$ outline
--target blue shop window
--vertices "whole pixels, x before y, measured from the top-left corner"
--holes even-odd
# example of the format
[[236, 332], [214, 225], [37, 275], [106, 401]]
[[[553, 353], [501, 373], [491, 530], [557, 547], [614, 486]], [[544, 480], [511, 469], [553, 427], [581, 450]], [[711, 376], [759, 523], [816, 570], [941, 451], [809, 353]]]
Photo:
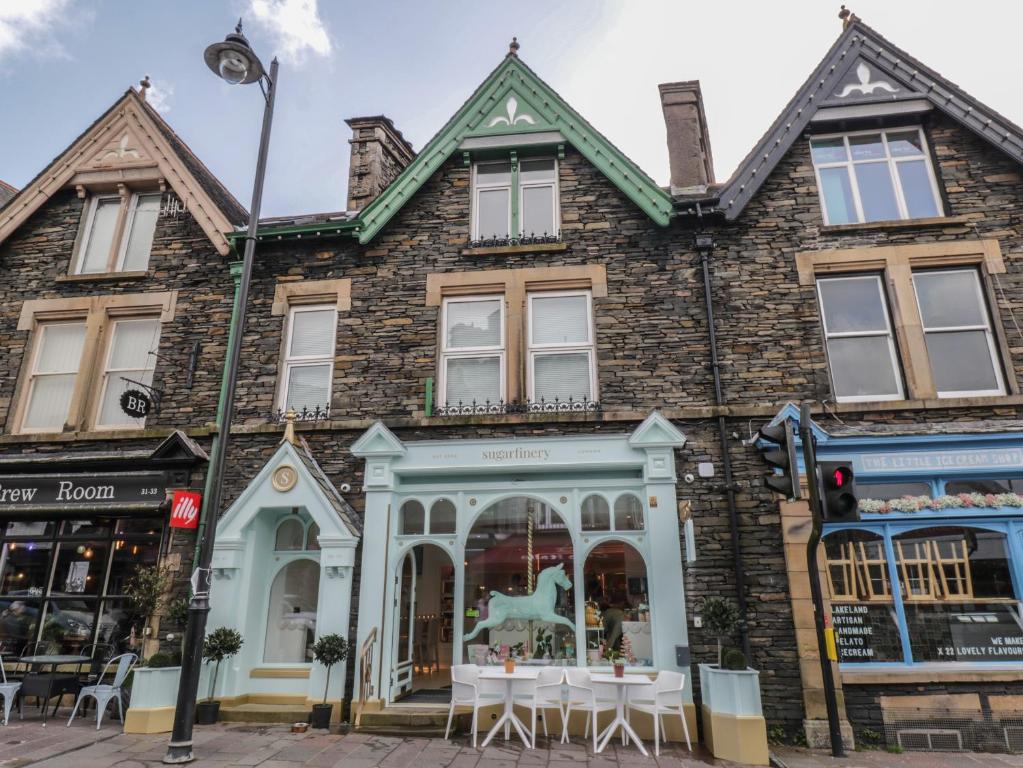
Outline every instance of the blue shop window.
[[841, 663], [885, 662], [1007, 662], [1023, 660], [1023, 627], [1010, 558], [1011, 546], [1004, 528], [992, 523], [991, 527], [950, 525], [920, 528], [912, 526], [880, 526], [872, 530], [838, 530], [825, 537], [827, 571]]

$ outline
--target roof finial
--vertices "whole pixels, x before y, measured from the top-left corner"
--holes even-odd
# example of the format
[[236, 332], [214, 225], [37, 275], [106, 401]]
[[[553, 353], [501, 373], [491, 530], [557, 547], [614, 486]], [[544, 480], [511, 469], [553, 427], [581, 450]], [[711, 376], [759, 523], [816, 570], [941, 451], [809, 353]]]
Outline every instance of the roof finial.
[[843, 4], [838, 15], [838, 17], [842, 20], [843, 30], [847, 28], [852, 24], [861, 20], [856, 14], [852, 12]]
[[297, 417], [297, 413], [293, 408], [289, 408], [285, 415], [285, 420], [286, 422], [283, 440], [294, 445], [297, 441], [295, 431], [295, 421]]
[[517, 56], [520, 45], [517, 41], [517, 37], [513, 37], [511, 42], [509, 46], [508, 56]]
[[139, 93], [142, 100], [145, 101], [147, 91], [151, 86], [150, 76], [146, 74], [139, 84], [140, 85], [140, 89]]
[[237, 34], [242, 34], [242, 18], [240, 17], [236, 26], [236, 30], [235, 30]]

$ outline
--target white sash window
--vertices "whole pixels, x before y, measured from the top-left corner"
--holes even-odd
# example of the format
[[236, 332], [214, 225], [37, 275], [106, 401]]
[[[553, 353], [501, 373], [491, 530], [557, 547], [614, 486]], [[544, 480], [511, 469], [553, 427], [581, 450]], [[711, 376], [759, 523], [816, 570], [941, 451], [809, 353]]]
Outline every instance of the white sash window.
[[443, 305], [440, 378], [440, 405], [447, 406], [496, 403], [504, 400], [505, 358], [504, 297], [499, 296], [445, 298]]
[[326, 410], [330, 407], [337, 318], [335, 305], [294, 306], [289, 312], [287, 336], [280, 399], [280, 407], [285, 411], [292, 409], [299, 413]]
[[57, 322], [40, 324], [37, 331], [38, 335], [34, 350], [31, 376], [28, 387], [28, 396], [22, 427], [22, 432], [61, 431], [68, 417], [85, 340], [86, 322]]
[[119, 319], [113, 324], [104, 367], [104, 375], [95, 426], [99, 428], [142, 428], [145, 424], [145, 418], [134, 418], [124, 413], [120, 406], [120, 397], [125, 390], [139, 388], [139, 383], [149, 386], [152, 382], [160, 333], [159, 318]]
[[529, 399], [533, 401], [588, 401], [593, 399], [596, 388], [591, 297], [589, 291], [571, 291], [528, 294], [529, 316], [528, 357]]

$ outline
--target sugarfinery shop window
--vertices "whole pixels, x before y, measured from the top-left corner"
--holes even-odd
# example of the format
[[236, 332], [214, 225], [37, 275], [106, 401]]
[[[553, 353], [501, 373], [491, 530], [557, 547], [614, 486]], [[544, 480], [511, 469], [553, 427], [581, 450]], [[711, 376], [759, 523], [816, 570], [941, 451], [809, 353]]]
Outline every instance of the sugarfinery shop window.
[[291, 307], [288, 314], [287, 329], [281, 377], [280, 398], [280, 408], [285, 412], [294, 409], [298, 414], [329, 410], [331, 395], [336, 336], [337, 312], [335, 305], [300, 306]]
[[127, 271], [142, 271], [147, 269], [161, 204], [161, 193], [133, 193], [91, 196], [86, 203], [85, 220], [78, 250], [72, 266], [72, 274], [97, 274]]
[[556, 236], [560, 227], [557, 173], [557, 161], [553, 158], [539, 158], [517, 159], [473, 163], [472, 174], [472, 237], [473, 241], [488, 240], [506, 240], [510, 238]]
[[534, 402], [587, 402], [595, 399], [596, 372], [591, 295], [589, 291], [533, 292], [526, 296], [527, 347], [524, 360], [520, 360], [516, 350], [507, 350], [507, 339], [504, 295], [447, 298], [443, 304], [440, 379], [441, 405], [495, 404], [506, 400], [506, 375], [517, 375], [524, 365], [529, 399]]
[[[161, 325], [158, 317], [111, 317], [99, 334], [87, 334], [88, 317], [73, 320], [42, 322], [36, 325], [28, 366], [24, 405], [20, 423], [20, 432], [51, 432], [65, 430], [74, 401], [90, 402], [91, 426], [98, 429], [137, 429], [145, 426], [145, 419], [128, 416], [120, 409], [119, 400], [122, 393], [129, 388], [149, 387], [152, 383]], [[96, 377], [82, 376], [81, 363], [97, 345], [102, 355], [102, 375]]]
[[[978, 270], [970, 267], [912, 271], [911, 278], [915, 307], [907, 308], [919, 321], [923, 331], [928, 367], [938, 397], [990, 396], [1004, 394], [1005, 384], [991, 319]], [[901, 399], [905, 396], [902, 371], [885, 288], [885, 278], [902, 279], [882, 274], [819, 277], [817, 285], [830, 371], [836, 400], [842, 402]]]
[[[652, 666], [653, 656], [647, 566], [636, 536], [642, 533], [624, 520], [628, 514], [642, 518], [642, 505], [634, 494], [625, 494], [620, 509], [624, 533], [602, 538], [589, 549], [575, 550], [571, 533], [559, 513], [539, 500], [526, 497], [508, 497], [485, 509], [473, 523], [465, 545], [464, 620], [464, 659], [471, 663], [486, 663], [487, 658], [514, 656], [568, 665], [606, 666], [612, 650], [633, 666]], [[576, 558], [583, 558], [581, 582], [575, 583]]]
[[937, 185], [922, 128], [915, 127], [878, 131], [867, 131], [811, 138], [810, 144], [825, 223], [831, 225], [934, 217], [942, 214]]
[[0, 655], [23, 655], [38, 641], [49, 652], [77, 655], [92, 644], [101, 644], [116, 652], [141, 649], [145, 619], [132, 609], [125, 594], [125, 584], [141, 569], [153, 567], [158, 563], [164, 531], [162, 517], [136, 517], [132, 518], [28, 521], [7, 522], [0, 529]]

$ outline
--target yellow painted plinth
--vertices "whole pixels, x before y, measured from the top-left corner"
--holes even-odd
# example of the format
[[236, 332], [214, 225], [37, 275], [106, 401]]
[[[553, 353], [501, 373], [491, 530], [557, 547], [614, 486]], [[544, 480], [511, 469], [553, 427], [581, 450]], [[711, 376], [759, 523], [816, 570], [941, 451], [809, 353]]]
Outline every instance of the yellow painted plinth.
[[705, 705], [702, 709], [705, 741], [707, 747], [715, 757], [735, 762], [756, 765], [769, 765], [769, 754], [768, 750], [765, 719], [761, 716], [744, 716], [713, 712]]
[[142, 708], [129, 708], [125, 715], [124, 728], [125, 733], [149, 734], [171, 732], [173, 727], [175, 707]]

